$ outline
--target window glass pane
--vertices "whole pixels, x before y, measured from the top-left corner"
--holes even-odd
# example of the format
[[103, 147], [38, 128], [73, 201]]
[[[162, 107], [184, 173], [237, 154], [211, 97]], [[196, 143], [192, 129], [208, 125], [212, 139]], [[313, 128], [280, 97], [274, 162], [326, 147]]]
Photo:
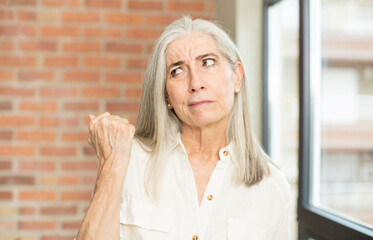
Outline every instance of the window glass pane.
[[298, 87], [298, 55], [299, 16], [299, 7], [298, 0], [284, 0], [269, 7], [268, 12], [268, 105], [268, 118], [270, 133], [268, 137], [269, 141], [269, 154], [273, 160], [285, 174], [291, 186], [293, 199], [293, 217], [294, 215], [293, 224], [293, 239], [295, 239], [297, 226], [296, 221], [296, 208], [298, 170], [297, 166], [298, 158], [298, 110], [299, 106]]
[[[313, 160], [311, 203], [316, 206], [366, 225], [373, 227], [373, 26], [373, 1], [331, 0], [319, 0], [310, 2], [315, 5], [310, 11], [318, 11], [319, 15], [311, 15], [311, 56], [319, 67], [311, 64], [311, 88], [313, 92], [312, 102], [313, 106]], [[312, 34], [316, 35], [316, 38], [312, 39]]]

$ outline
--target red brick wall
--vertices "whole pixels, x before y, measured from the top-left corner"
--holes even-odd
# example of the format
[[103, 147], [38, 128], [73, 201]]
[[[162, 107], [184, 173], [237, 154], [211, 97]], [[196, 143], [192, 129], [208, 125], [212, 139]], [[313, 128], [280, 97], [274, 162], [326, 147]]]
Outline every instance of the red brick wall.
[[88, 115], [108, 111], [135, 121], [138, 107], [143, 70], [154, 40], [159, 34], [163, 27], [174, 19], [186, 14], [196, 17], [215, 18], [215, 0], [149, 0], [143, 1], [121, 0], [0, 0], [0, 239], [39, 240], [59, 240], [72, 239], [75, 235], [86, 210], [95, 181], [97, 165], [96, 157], [86, 142]]

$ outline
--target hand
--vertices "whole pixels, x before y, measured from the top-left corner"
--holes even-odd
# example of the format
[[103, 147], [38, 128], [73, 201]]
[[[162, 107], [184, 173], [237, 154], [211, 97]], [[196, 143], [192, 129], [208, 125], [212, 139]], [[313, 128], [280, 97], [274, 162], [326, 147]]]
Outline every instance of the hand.
[[112, 169], [125, 170], [128, 165], [131, 155], [131, 150], [133, 138], [135, 131], [135, 127], [130, 124], [128, 120], [115, 115], [111, 115], [107, 111], [95, 117], [94, 115], [90, 115], [89, 134], [88, 142], [94, 149], [99, 160], [99, 174], [100, 174], [105, 165], [107, 170]]

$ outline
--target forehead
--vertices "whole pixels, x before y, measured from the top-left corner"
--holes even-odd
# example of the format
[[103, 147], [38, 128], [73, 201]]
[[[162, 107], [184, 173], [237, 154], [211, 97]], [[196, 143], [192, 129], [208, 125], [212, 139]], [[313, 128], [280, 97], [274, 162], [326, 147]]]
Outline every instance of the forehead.
[[182, 37], [176, 39], [171, 42], [168, 46], [166, 52], [166, 60], [167, 64], [177, 61], [183, 60], [187, 58], [194, 58], [197, 56], [208, 53], [214, 53], [219, 56], [220, 52], [215, 41], [209, 34], [198, 32], [194, 32]]

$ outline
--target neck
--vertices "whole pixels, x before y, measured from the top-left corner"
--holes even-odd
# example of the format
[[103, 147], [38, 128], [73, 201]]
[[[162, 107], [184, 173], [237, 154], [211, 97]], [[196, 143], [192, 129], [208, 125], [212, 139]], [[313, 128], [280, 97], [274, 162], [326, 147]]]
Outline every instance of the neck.
[[182, 140], [189, 157], [195, 156], [196, 161], [204, 162], [217, 161], [219, 158], [218, 154], [220, 149], [226, 146], [227, 144], [226, 130], [228, 125], [227, 122], [217, 126], [213, 126], [195, 127], [184, 124], [183, 129], [181, 135]]

